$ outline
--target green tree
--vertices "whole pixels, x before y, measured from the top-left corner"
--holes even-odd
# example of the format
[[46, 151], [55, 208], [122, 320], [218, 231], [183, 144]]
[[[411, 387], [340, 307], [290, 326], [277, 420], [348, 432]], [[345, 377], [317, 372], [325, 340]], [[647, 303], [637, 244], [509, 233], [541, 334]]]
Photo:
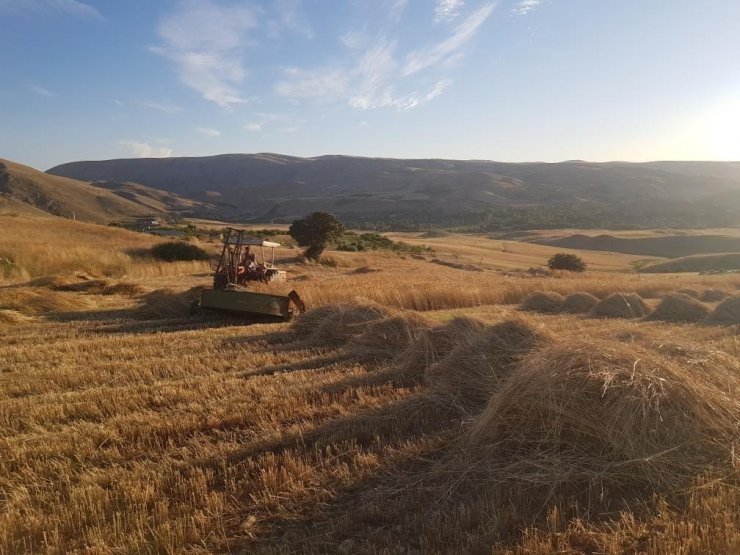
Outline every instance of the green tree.
[[317, 260], [329, 244], [340, 239], [345, 229], [344, 225], [337, 218], [331, 214], [323, 212], [314, 212], [303, 219], [295, 220], [289, 229], [290, 236], [295, 239], [299, 246], [307, 247], [304, 253], [307, 259]]
[[577, 272], [582, 272], [586, 270], [586, 263], [578, 256], [574, 254], [562, 253], [557, 253], [550, 258], [548, 262], [548, 267], [553, 270], [567, 270]]

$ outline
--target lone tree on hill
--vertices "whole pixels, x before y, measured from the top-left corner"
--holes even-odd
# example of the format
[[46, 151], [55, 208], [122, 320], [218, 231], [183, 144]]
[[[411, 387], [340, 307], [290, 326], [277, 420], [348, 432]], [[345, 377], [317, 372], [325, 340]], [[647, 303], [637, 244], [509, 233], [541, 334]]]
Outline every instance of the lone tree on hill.
[[290, 236], [297, 241], [298, 245], [307, 248], [304, 254], [308, 259], [317, 260], [330, 242], [337, 241], [341, 236], [345, 230], [344, 226], [336, 217], [331, 214], [323, 212], [314, 212], [303, 219], [295, 220], [289, 229]]
[[557, 253], [550, 258], [548, 262], [548, 267], [553, 270], [567, 270], [575, 272], [582, 272], [586, 270], [586, 263], [578, 256], [574, 254], [562, 253]]

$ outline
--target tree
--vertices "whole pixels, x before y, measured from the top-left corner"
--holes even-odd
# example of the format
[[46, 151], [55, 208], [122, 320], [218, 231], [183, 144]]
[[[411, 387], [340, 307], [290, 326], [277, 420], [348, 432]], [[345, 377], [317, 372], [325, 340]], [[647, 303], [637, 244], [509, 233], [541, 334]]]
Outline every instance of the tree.
[[567, 270], [577, 272], [582, 272], [586, 270], [586, 263], [578, 256], [574, 254], [562, 253], [557, 253], [550, 258], [548, 262], [548, 267], [553, 270]]
[[308, 247], [304, 253], [307, 259], [317, 260], [330, 242], [337, 241], [341, 236], [345, 230], [344, 226], [336, 217], [331, 214], [323, 212], [314, 212], [303, 219], [297, 220], [290, 226], [289, 231], [290, 236], [295, 239], [299, 246]]

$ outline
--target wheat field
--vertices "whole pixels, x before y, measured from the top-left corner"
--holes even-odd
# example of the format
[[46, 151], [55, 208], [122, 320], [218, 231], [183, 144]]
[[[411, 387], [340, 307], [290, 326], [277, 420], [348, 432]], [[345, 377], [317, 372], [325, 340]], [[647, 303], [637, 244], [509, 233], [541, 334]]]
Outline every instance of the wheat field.
[[[207, 268], [123, 259], [114, 273], [76, 253], [46, 269], [7, 280], [0, 293], [0, 554], [33, 553], [733, 553], [740, 549], [740, 498], [736, 454], [740, 426], [738, 325], [655, 321], [648, 318], [594, 318], [587, 315], [519, 310], [519, 304], [534, 292], [589, 293], [601, 300], [616, 292], [640, 294], [651, 311], [672, 291], [713, 289], [736, 296], [740, 281], [735, 275], [638, 275], [629, 271], [631, 259], [584, 253], [594, 269], [583, 275], [526, 273], [528, 267], [548, 256], [548, 248], [508, 243], [506, 253], [497, 242], [487, 253], [485, 239], [457, 236], [423, 240], [436, 251], [425, 257], [379, 253], [328, 253], [331, 265], [302, 264], [290, 251], [283, 261], [292, 278], [285, 287], [297, 289], [312, 310], [294, 323], [253, 323], [206, 314], [188, 315], [189, 301], [209, 280]], [[85, 247], [108, 253], [121, 239], [100, 234]], [[5, 234], [0, 247], [17, 258], [24, 248]], [[459, 261], [477, 270], [456, 269], [432, 262], [434, 258]], [[152, 239], [131, 235], [126, 249], [146, 248]], [[58, 241], [59, 255], [74, 242]], [[74, 267], [77, 255], [91, 266]], [[712, 311], [719, 301], [704, 303]]]

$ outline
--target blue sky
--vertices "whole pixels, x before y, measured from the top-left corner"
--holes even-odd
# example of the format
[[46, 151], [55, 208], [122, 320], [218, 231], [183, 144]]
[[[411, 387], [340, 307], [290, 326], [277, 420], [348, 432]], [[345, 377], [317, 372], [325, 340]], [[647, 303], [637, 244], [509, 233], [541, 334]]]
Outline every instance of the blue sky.
[[45, 169], [66, 161], [151, 156], [190, 156], [234, 152], [276, 152], [295, 155], [346, 154], [370, 156], [472, 158], [511, 161], [698, 159], [740, 160], [740, 8], [738, 0], [375, 0], [230, 0], [0, 0], [0, 156]]

